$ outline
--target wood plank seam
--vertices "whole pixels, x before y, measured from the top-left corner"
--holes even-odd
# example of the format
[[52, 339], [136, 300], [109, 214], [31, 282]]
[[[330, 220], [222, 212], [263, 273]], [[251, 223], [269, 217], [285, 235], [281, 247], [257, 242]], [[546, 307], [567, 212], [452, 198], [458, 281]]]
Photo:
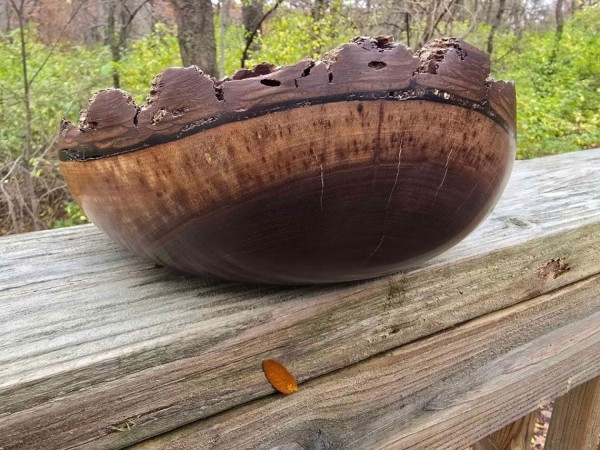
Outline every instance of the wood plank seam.
[[[501, 202], [489, 222], [462, 245], [417, 271], [358, 286], [284, 291], [246, 290], [237, 286], [212, 286], [202, 282], [169, 275], [115, 247], [91, 227], [0, 239], [0, 248], [14, 263], [0, 273], [0, 294], [10, 296], [3, 300], [0, 326], [8, 330], [0, 348], [0, 383], [15, 375], [0, 393], [0, 430], [10, 416], [14, 430], [19, 428], [19, 416], [47, 427], [51, 418], [73, 427], [49, 435], [59, 439], [79, 434], [82, 441], [99, 445], [130, 443], [203, 416], [207, 417], [224, 407], [228, 410], [270, 392], [253, 360], [283, 355], [304, 381], [327, 373], [342, 374], [345, 367], [358, 361], [372, 362], [373, 354], [401, 348], [409, 341], [415, 344], [425, 336], [439, 337], [442, 328], [448, 332], [494, 310], [501, 311], [547, 292], [557, 293], [600, 271], [600, 217], [592, 169], [579, 176], [572, 160], [582, 160], [590, 168], [600, 160], [600, 152], [594, 151], [543, 160], [518, 162], [514, 176], [520, 191], [510, 190], [504, 206]], [[134, 352], [135, 327], [120, 335], [105, 334], [121, 350], [113, 352], [93, 329], [67, 320], [91, 316], [102, 331], [136, 322], [147, 345]], [[52, 333], [53, 323], [38, 320], [51, 316], [71, 340], [76, 329], [88, 336], [88, 343], [52, 351], [53, 335], [35, 336], [34, 330]], [[40, 358], [10, 359], [28, 342], [50, 356], [57, 371], [43, 379], [31, 377], [48, 368]], [[507, 203], [532, 194], [539, 196], [532, 215], [522, 214]], [[197, 318], [207, 315], [230, 325], [232, 335], [220, 335]], [[540, 277], [537, 271], [562, 258], [572, 270]], [[72, 259], [73, 273], [59, 273], [53, 263], [59, 253]], [[44, 274], [15, 272], [26, 261], [37, 261], [45, 267]], [[28, 246], [40, 246], [40, 239], [51, 243], [46, 254], [32, 259], [27, 252]], [[216, 368], [215, 377], [224, 376], [241, 389], [234, 392], [206, 376]], [[100, 292], [89, 280], [94, 268], [103, 270], [99, 280], [110, 292]], [[85, 303], [65, 295], [65, 286], [76, 286]], [[109, 427], [128, 423], [133, 418], [138, 423], [119, 433]], [[95, 403], [98, 416], [84, 406], [86, 399]], [[114, 398], [116, 392], [121, 400], [110, 406], [100, 399]], [[22, 405], [21, 413], [7, 415], [6, 409]], [[537, 170], [540, 184], [526, 184]], [[179, 312], [185, 319], [171, 318], [169, 308]], [[118, 300], [125, 293], [133, 298], [131, 304]], [[562, 179], [561, 191], [552, 186], [556, 177]], [[77, 418], [72, 417], [69, 404], [80, 411]], [[578, 202], [569, 201], [565, 192], [578, 196]], [[32, 313], [44, 305], [36, 322]], [[333, 345], [346, 340], [354, 347]], [[263, 334], [251, 341], [253, 329]], [[269, 345], [266, 337], [273, 337], [278, 344]], [[228, 365], [226, 358], [233, 358], [236, 364]], [[141, 401], [152, 396], [156, 403]], [[544, 195], [554, 200], [546, 205]], [[127, 314], [139, 311], [137, 319]], [[315, 344], [306, 339], [314, 334]], [[574, 313], [561, 310], [569, 318]], [[470, 279], [460, 281], [461, 274]], [[243, 314], [247, 322], [238, 321]]]
[[[310, 380], [310, 383], [318, 382], [319, 378], [327, 377], [328, 378], [333, 377], [338, 373], [343, 373], [349, 369], [360, 366], [372, 360], [376, 360], [388, 353], [413, 344], [418, 344], [429, 341], [432, 338], [442, 336], [450, 330], [467, 325], [471, 322], [477, 322], [486, 317], [479, 317], [474, 319], [466, 321], [462, 323], [444, 330], [440, 331], [428, 336], [415, 340], [396, 348], [372, 356], [362, 361], [357, 362], [326, 374], [324, 374]], [[237, 405], [230, 409], [218, 413], [214, 416], [209, 416], [201, 420], [206, 420], [226, 414], [244, 406], [245, 405]], [[509, 310], [520, 305], [520, 303], [526, 303], [533, 299], [529, 299], [504, 309]], [[497, 310], [488, 314], [492, 316], [503, 312], [503, 310]], [[266, 397], [277, 400], [279, 396], [277, 394], [273, 394]], [[598, 277], [596, 276], [586, 277], [593, 281], [597, 281]], [[584, 279], [570, 284], [573, 285], [588, 281]], [[255, 399], [248, 403], [260, 403], [261, 399]], [[551, 295], [556, 291], [560, 291], [563, 289], [558, 289], [552, 292], [549, 292], [545, 295]], [[569, 390], [569, 383], [567, 383], [566, 389]], [[178, 432], [175, 428], [174, 432]]]
[[[168, 409], [168, 405], [164, 406], [166, 407], [160, 408], [158, 409], [166, 410]], [[112, 423], [114, 424], [112, 424], [108, 426], [113, 426], [116, 424]], [[117, 422], [117, 424], [122, 423], [121, 421], [119, 422]], [[136, 416], [131, 416], [134, 417]]]
[[[514, 348], [509, 353], [517, 355], [521, 362], [512, 366], [506, 366], [502, 361], [503, 356], [481, 367], [487, 367], [486, 371], [482, 372], [482, 376], [475, 376], [476, 383], [491, 383], [484, 373], [496, 373], [497, 368], [507, 372], [498, 379], [502, 385], [511, 386], [511, 385], [520, 386], [519, 382], [521, 374], [530, 378], [545, 374], [544, 377], [548, 382], [554, 378], [563, 380], [558, 384], [554, 383], [553, 391], [552, 395], [556, 395], [571, 387], [575, 384], [580, 383], [600, 373], [600, 341], [597, 340], [600, 336], [600, 328], [598, 324], [600, 317], [598, 314], [599, 309], [596, 306], [596, 314], [588, 317], [570, 322], [553, 331], [547, 335], [543, 335], [539, 338], [531, 342], [525, 340], [525, 344]], [[188, 435], [197, 438], [204, 436], [208, 437], [216, 427], [224, 433], [231, 437], [231, 433], [227, 434], [227, 428], [235, 422], [241, 425], [245, 411], [251, 411], [254, 407], [259, 411], [265, 409], [265, 422], [261, 421], [262, 414], [257, 414], [256, 419], [261, 423], [261, 427], [274, 430], [278, 425], [269, 422], [270, 413], [266, 411], [275, 412], [275, 407], [281, 419], [279, 426], [283, 426], [288, 418], [292, 422], [287, 429], [293, 435], [291, 429], [294, 425], [293, 414], [300, 413], [301, 409], [295, 412], [295, 408], [284, 414], [276, 405], [280, 404], [284, 405], [295, 400], [281, 399], [274, 396], [267, 399], [254, 400], [250, 403], [238, 407], [228, 412], [220, 413], [210, 418], [203, 419], [195, 424], [183, 428], [170, 435], [167, 435], [148, 442], [151, 447], [146, 447], [142, 446], [141, 448], [151, 448], [152, 445], [159, 444], [165, 444], [165, 448], [170, 448], [168, 444], [173, 437], [173, 443], [178, 442], [187, 442], [175, 439], [178, 435], [183, 436]], [[591, 347], [587, 345], [580, 348], [586, 356], [578, 363], [581, 371], [585, 366], [585, 371], [578, 372], [575, 378], [572, 374], [568, 379], [564, 376], [556, 377], [561, 374], [555, 370], [550, 370], [550, 366], [546, 367], [545, 371], [538, 374], [537, 370], [549, 364], [553, 364], [543, 356], [538, 356], [532, 359], [530, 357], [532, 350], [536, 345], [535, 342], [541, 340], [546, 343], [546, 351], [561, 352], [561, 347], [568, 348], [572, 345], [569, 339], [554, 342], [552, 336], [568, 336], [571, 332], [570, 330], [576, 330], [580, 323], [587, 323], [587, 332], [578, 339], [589, 339], [585, 336], [593, 337], [593, 341], [590, 341]], [[318, 386], [331, 385], [336, 385], [336, 379], [345, 378], [349, 380], [353, 378], [358, 381], [361, 377], [361, 373], [378, 385], [380, 390], [385, 388], [386, 383], [377, 378], [375, 367], [377, 367], [381, 370], [392, 370], [384, 368], [387, 366], [386, 359], [395, 353], [406, 354], [408, 348], [422, 346], [424, 343], [438, 340], [444, 336], [442, 335], [432, 338], [426, 339], [421, 342], [417, 342], [400, 348], [390, 352], [389, 355], [382, 355], [332, 375], [332, 374], [317, 378], [309, 381], [305, 386], [301, 386], [299, 393], [301, 395], [311, 395], [310, 392]], [[469, 405], [476, 400], [478, 409], [483, 410], [489, 407], [491, 409], [506, 411], [507, 407], [511, 405], [515, 398], [505, 398], [501, 404], [492, 396], [485, 399], [481, 398], [477, 401], [477, 390], [473, 393], [466, 392], [475, 397], [465, 403], [464, 399], [459, 401], [453, 392], [445, 392], [444, 386], [452, 386], [457, 380], [460, 382], [465, 379], [465, 371], [458, 371], [450, 378], [445, 380], [442, 384], [435, 387], [434, 391], [442, 393], [440, 398], [438, 393], [428, 401], [423, 411], [430, 415], [443, 411], [447, 408], [454, 409], [458, 408], [463, 410], [466, 408], [472, 408]], [[527, 405], [522, 405], [526, 411], [537, 407], [539, 402], [547, 398], [545, 396], [529, 399], [531, 390], [526, 385], [520, 389], [521, 402], [527, 399]], [[468, 445], [470, 443], [464, 439], [470, 439], [468, 435], [465, 437], [456, 436], [455, 446], [445, 445], [440, 447], [434, 446], [417, 445], [414, 448], [458, 448], [460, 444]], [[595, 279], [580, 283], [578, 288], [583, 287], [587, 289], [593, 288], [593, 292], [597, 292], [597, 287], [598, 277]], [[339, 394], [340, 398], [354, 395], [354, 393], [346, 388], [342, 384], [338, 388], [334, 388], [340, 390]], [[490, 317], [485, 317], [459, 328], [468, 328], [473, 326], [477, 323], [485, 322], [491, 319]], [[497, 424], [501, 427], [505, 425], [519, 416], [512, 418], [510, 416]], [[438, 444], [441, 442], [439, 438], [443, 438], [443, 433], [432, 431], [429, 436], [438, 436]], [[207, 436], [204, 431], [200, 434], [194, 433], [194, 426], [197, 426], [209, 433]], [[264, 437], [269, 444], [281, 443], [282, 442], [269, 440], [269, 435], [266, 431]], [[559, 367], [570, 367], [571, 355]], [[398, 356], [394, 359], [401, 365], [406, 364], [405, 359]], [[503, 316], [508, 311], [491, 313], [490, 316]], [[252, 427], [257, 427], [257, 423], [248, 422], [243, 426]], [[533, 390], [540, 393], [544, 392], [545, 387], [537, 387]], [[321, 397], [330, 391], [318, 392], [314, 396]], [[464, 413], [458, 413], [454, 416], [460, 421]], [[491, 431], [488, 427], [487, 433], [478, 435], [479, 439]], [[566, 292], [560, 298], [572, 295], [572, 293]], [[508, 326], [517, 328], [517, 325], [506, 322]], [[420, 390], [416, 387], [411, 389], [417, 394]], [[391, 409], [390, 411], [399, 409], [397, 405]], [[420, 442], [414, 439], [410, 438], [410, 442]], [[358, 433], [357, 436], [360, 441], [362, 434]], [[514, 307], [519, 310], [519, 306], [523, 307], [525, 305], [518, 305]], [[475, 375], [479, 369], [474, 368], [475, 372], [471, 375]], [[365, 368], [370, 366], [373, 366], [369, 371]], [[400, 448], [413, 448], [412, 446], [407, 447], [401, 446]], [[451, 330], [450, 334], [454, 333], [458, 330]], [[202, 443], [198, 448], [205, 448]], [[236, 443], [244, 440], [240, 438]], [[205, 442], [203, 437], [200, 443]], [[550, 298], [550, 296], [545, 295], [544, 297]], [[413, 357], [421, 358], [419, 355]], [[361, 384], [367, 380], [360, 381]], [[511, 374], [516, 370], [515, 375]], [[537, 303], [535, 299], [531, 301]], [[428, 362], [423, 362], [427, 366]], [[361, 367], [366, 369], [361, 371]], [[397, 397], [397, 393], [392, 396]], [[426, 431], [421, 431], [418, 433], [423, 433]], [[340, 421], [344, 418], [339, 417]], [[253, 442], [258, 443], [255, 439]], [[388, 364], [396, 364], [392, 362]], [[409, 410], [406, 414], [410, 414]], [[218, 425], [222, 421], [222, 425]], [[426, 428], [419, 428], [423, 430]], [[260, 448], [265, 447], [261, 445]]]

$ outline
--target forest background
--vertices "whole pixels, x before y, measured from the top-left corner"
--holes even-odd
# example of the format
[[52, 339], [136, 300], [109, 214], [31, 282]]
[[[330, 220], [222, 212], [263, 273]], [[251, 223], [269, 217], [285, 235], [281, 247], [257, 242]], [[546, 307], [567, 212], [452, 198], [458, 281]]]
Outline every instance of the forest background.
[[426, 41], [439, 36], [458, 36], [491, 53], [493, 77], [514, 80], [518, 89], [518, 158], [529, 158], [600, 146], [600, 1], [594, 0], [123, 0], [0, 0], [0, 235], [86, 223], [86, 216], [71, 198], [60, 175], [54, 142], [63, 116], [76, 123], [92, 92], [112, 86], [129, 91], [140, 105], [145, 101], [151, 79], [166, 67], [195, 64], [217, 79], [266, 60], [277, 65], [290, 64], [308, 56], [314, 58], [358, 35], [392, 35], [416, 52]]

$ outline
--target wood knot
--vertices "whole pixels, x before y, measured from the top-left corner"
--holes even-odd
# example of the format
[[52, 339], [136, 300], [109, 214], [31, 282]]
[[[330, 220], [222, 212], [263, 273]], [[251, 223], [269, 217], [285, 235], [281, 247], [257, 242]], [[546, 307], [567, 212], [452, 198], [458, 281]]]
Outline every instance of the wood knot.
[[563, 257], [551, 260], [542, 267], [538, 269], [538, 277], [541, 279], [555, 279], [560, 276], [569, 271], [570, 271], [570, 267]]

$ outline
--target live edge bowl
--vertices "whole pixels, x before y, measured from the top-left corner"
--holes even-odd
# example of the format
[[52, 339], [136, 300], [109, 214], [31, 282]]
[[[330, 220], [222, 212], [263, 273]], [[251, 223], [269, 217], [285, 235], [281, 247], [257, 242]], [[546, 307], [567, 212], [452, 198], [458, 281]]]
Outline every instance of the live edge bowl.
[[62, 172], [72, 193], [91, 221], [131, 251], [165, 265], [193, 274], [254, 283], [301, 284], [342, 282], [376, 277], [415, 266], [451, 247], [472, 231], [493, 208], [508, 179], [515, 156], [515, 92], [513, 84], [489, 79], [489, 55], [456, 38], [433, 40], [415, 54], [387, 37], [362, 37], [330, 52], [322, 61], [304, 60], [287, 68], [262, 64], [217, 82], [195, 67], [168, 69], [154, 79], [146, 106], [137, 106], [129, 94], [115, 89], [98, 92], [82, 114], [79, 126], [63, 123], [59, 142]]

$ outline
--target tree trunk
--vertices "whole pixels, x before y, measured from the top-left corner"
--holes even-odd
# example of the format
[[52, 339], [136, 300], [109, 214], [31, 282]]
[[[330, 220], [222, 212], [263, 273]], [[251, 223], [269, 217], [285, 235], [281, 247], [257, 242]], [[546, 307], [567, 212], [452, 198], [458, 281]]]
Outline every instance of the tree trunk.
[[107, 37], [111, 55], [111, 60], [113, 64], [112, 68], [113, 88], [120, 88], [120, 75], [118, 67], [121, 57], [120, 45], [119, 44], [120, 39], [117, 37], [115, 24], [116, 20], [116, 1], [111, 1], [108, 6], [107, 25]]
[[493, 0], [486, 0], [485, 3], [484, 22], [488, 24], [490, 23], [492, 19], [491, 20], [492, 9], [494, 2]]
[[23, 99], [25, 110], [25, 131], [23, 153], [24, 162], [27, 168], [29, 168], [29, 161], [31, 156], [32, 144], [32, 135], [31, 128], [32, 120], [30, 98], [30, 85], [28, 73], [28, 66], [27, 62], [28, 58], [26, 46], [25, 29], [25, 25], [22, 11], [19, 11], [18, 17], [19, 21], [20, 40], [21, 52], [22, 73], [23, 77]]
[[3, 25], [3, 31], [7, 33], [11, 30], [11, 5], [7, 1], [4, 6], [5, 6], [3, 11], [0, 11], [0, 18], [2, 19]]
[[220, 38], [219, 53], [219, 78], [225, 77], [225, 60], [226, 30], [229, 23], [229, 0], [219, 0], [219, 34]]
[[246, 32], [246, 35], [251, 34], [259, 24], [263, 15], [263, 0], [244, 0], [242, 3], [242, 22]]
[[506, 21], [513, 33], [518, 38], [520, 38], [523, 30], [524, 25], [523, 16], [525, 7], [522, 3], [514, 2], [507, 11], [507, 17]]
[[44, 227], [39, 218], [38, 205], [38, 200], [35, 193], [35, 186], [32, 177], [30, 160], [32, 156], [32, 119], [30, 89], [31, 85], [28, 72], [28, 60], [27, 45], [25, 31], [27, 24], [25, 13], [23, 9], [23, 4], [22, 2], [19, 9], [13, 3], [13, 7], [18, 18], [23, 82], [23, 98], [25, 113], [25, 120], [24, 141], [21, 165], [23, 169], [23, 184], [26, 190], [25, 195], [22, 195], [23, 199], [22, 208], [26, 210], [32, 219], [34, 230], [41, 229], [40, 224]]
[[328, 0], [315, 0], [311, 11], [311, 14], [314, 20], [317, 21], [321, 19], [324, 15], [329, 3]]
[[182, 60], [184, 66], [196, 65], [202, 70], [210, 75], [217, 76], [218, 72], [216, 58], [216, 46], [215, 33], [213, 21], [213, 13], [211, 0], [172, 0], [175, 12], [176, 20], [178, 28], [178, 38]]
[[106, 38], [111, 54], [111, 60], [113, 64], [112, 72], [113, 82], [113, 87], [120, 88], [120, 79], [119, 64], [121, 60], [123, 51], [126, 47], [128, 39], [131, 33], [132, 27], [135, 19], [143, 9], [146, 4], [151, 3], [151, 0], [143, 0], [134, 8], [123, 1], [111, 0], [107, 3], [107, 15]]
[[283, 0], [276, 0], [274, 5], [264, 14], [263, 14], [255, 28], [253, 30], [251, 34], [246, 37], [246, 44], [244, 49], [242, 53], [241, 62], [241, 68], [245, 68], [245, 63], [248, 58], [248, 52], [250, 48], [257, 33], [257, 30], [260, 29], [261, 24], [279, 7]]
[[[487, 43], [487, 53], [491, 55], [493, 50], [494, 40], [494, 36], [496, 31], [500, 25], [503, 14], [505, 8], [506, 0], [499, 0], [498, 10], [496, 15], [493, 20], [492, 26], [489, 33]], [[561, 1], [563, 0], [558, 0]]]
[[411, 36], [410, 32], [411, 30], [410, 19], [410, 15], [407, 11], [404, 15], [405, 24], [406, 40], [406, 46], [410, 48], [411, 48]]
[[457, 0], [454, 6], [454, 12], [452, 16], [452, 19], [457, 21], [460, 22], [464, 22], [468, 20], [467, 16], [465, 14], [465, 0]]
[[564, 0], [557, 0], [556, 7], [555, 15], [556, 19], [556, 40], [558, 43], [561, 39], [564, 26], [563, 8]]
[[[249, 51], [257, 51], [260, 47], [260, 43], [255, 39], [251, 37], [257, 28], [260, 33], [261, 30], [261, 20], [264, 14], [263, 9], [263, 0], [242, 0], [242, 21], [245, 31], [245, 39], [247, 44], [250, 43]], [[249, 42], [251, 38], [252, 42]]]

